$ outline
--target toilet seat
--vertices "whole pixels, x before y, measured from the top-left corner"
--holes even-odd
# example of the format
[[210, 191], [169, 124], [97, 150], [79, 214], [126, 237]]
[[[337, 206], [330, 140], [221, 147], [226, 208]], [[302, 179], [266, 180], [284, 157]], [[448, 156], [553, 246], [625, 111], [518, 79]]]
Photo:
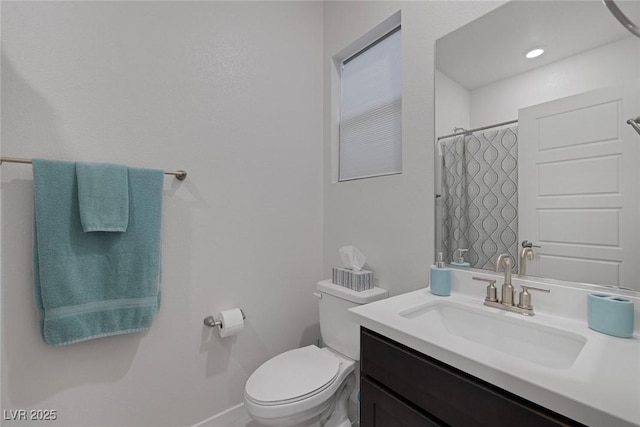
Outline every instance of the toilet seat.
[[247, 399], [258, 405], [265, 406], [285, 405], [307, 399], [323, 391], [332, 385], [338, 376], [341, 361], [333, 355], [313, 345], [305, 347], [291, 350], [278, 355], [264, 363], [251, 375], [246, 384], [245, 393]]

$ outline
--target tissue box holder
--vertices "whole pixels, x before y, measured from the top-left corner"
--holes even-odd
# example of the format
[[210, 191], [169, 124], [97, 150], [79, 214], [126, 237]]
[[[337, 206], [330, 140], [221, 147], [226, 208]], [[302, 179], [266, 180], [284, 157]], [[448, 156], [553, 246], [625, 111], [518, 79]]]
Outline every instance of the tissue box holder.
[[359, 292], [371, 289], [374, 287], [374, 279], [373, 272], [366, 270], [356, 271], [345, 268], [334, 267], [332, 273], [332, 282], [337, 285], [345, 287]]
[[633, 336], [634, 320], [634, 305], [632, 301], [621, 297], [603, 294], [588, 294], [588, 327], [602, 333], [618, 337], [628, 338]]

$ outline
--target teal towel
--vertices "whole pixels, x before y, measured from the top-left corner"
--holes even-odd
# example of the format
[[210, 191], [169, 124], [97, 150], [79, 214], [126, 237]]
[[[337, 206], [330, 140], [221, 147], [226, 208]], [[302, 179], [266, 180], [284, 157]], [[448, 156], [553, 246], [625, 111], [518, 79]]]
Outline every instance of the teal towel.
[[53, 345], [68, 344], [100, 337], [144, 330], [148, 328], [158, 310], [160, 301], [160, 235], [163, 177], [162, 170], [128, 168], [128, 175], [130, 204], [127, 233], [83, 232], [80, 219], [75, 163], [33, 159], [35, 207], [34, 259], [34, 279], [35, 301], [39, 317], [41, 333], [46, 343]]
[[106, 231], [111, 232], [126, 232], [129, 218], [128, 168], [123, 165], [104, 163], [98, 163], [76, 162], [76, 170], [80, 215], [82, 225], [84, 232]]

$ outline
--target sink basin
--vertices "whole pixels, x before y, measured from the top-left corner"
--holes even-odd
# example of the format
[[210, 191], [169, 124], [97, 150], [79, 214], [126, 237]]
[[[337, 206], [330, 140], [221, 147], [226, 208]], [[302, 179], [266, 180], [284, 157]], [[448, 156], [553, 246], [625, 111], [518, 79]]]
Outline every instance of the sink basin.
[[571, 367], [588, 340], [581, 335], [532, 322], [531, 319], [519, 319], [504, 312], [496, 313], [487, 309], [473, 307], [452, 302], [439, 301], [425, 304], [400, 312], [401, 316], [426, 325], [431, 328], [439, 328], [450, 334], [542, 366], [557, 369], [566, 369]]

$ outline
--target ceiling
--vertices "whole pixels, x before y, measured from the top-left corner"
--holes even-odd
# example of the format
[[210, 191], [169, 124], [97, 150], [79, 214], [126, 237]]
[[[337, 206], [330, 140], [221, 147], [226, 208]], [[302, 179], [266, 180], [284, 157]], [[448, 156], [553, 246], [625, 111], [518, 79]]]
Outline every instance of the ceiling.
[[[584, 1], [512, 1], [438, 40], [436, 44], [436, 68], [470, 91], [488, 84], [624, 38], [635, 37], [617, 21], [601, 1], [588, 0]], [[629, 19], [640, 26], [640, 0], [615, 2]], [[534, 59], [525, 59], [524, 52], [536, 46], [542, 46], [546, 49], [543, 55]]]

